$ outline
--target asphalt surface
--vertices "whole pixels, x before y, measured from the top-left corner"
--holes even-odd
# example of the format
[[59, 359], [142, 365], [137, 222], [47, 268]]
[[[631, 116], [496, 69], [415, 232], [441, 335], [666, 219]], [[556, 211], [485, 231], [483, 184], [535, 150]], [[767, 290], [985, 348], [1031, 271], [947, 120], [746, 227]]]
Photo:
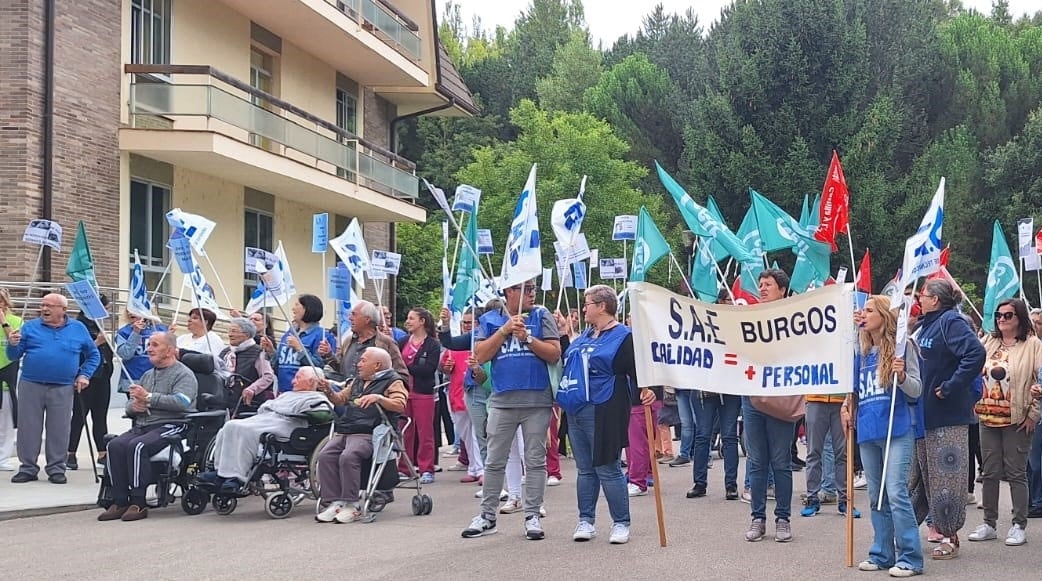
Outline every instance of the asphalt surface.
[[[751, 544], [743, 539], [749, 519], [749, 504], [724, 500], [722, 461], [711, 470], [708, 497], [690, 500], [683, 497], [690, 484], [690, 469], [661, 467], [668, 547], [659, 547], [653, 494], [631, 499], [633, 522], [631, 541], [626, 545], [608, 544], [610, 521], [603, 498], [598, 508], [598, 536], [592, 542], [576, 543], [570, 539], [576, 523], [574, 467], [570, 459], [562, 459], [565, 479], [561, 485], [546, 489], [545, 541], [528, 541], [523, 536], [521, 513], [499, 516], [498, 535], [462, 540], [460, 533], [477, 511], [476, 486], [459, 484], [459, 472], [438, 474], [438, 482], [423, 488], [435, 499], [431, 516], [412, 516], [407, 491], [401, 490], [373, 524], [320, 524], [313, 521], [313, 505], [302, 504], [286, 520], [270, 520], [257, 497], [245, 499], [231, 516], [218, 516], [210, 509], [198, 516], [186, 516], [177, 505], [153, 511], [148, 519], [133, 523], [96, 523], [97, 510], [18, 519], [0, 523], [0, 569], [5, 579], [73, 579], [77, 581], [128, 579], [389, 579], [394, 581], [456, 579], [721, 579], [883, 579], [887, 575], [844, 568], [844, 520], [832, 505], [813, 518], [793, 517], [794, 542], [775, 544], [770, 524], [766, 541]], [[1001, 540], [1010, 523], [1000, 520], [1000, 540], [983, 543], [963, 542], [960, 556], [952, 561], [926, 561], [926, 576], [947, 579], [1042, 579], [1042, 538], [1037, 519], [1029, 522], [1027, 546], [1006, 548]], [[857, 503], [866, 515], [855, 523], [855, 562], [865, 559], [871, 535], [865, 492], [858, 492]], [[969, 505], [966, 534], [982, 520], [983, 512]], [[795, 474], [796, 496], [805, 488], [804, 473]], [[1004, 490], [1000, 515], [1009, 515], [1008, 489]], [[454, 461], [442, 458], [445, 467]]]

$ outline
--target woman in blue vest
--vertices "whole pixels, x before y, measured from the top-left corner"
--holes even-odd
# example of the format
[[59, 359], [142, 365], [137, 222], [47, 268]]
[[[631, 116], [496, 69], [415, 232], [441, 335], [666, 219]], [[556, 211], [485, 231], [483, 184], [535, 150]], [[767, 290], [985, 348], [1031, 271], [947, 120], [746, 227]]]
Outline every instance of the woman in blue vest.
[[[292, 328], [283, 334], [276, 352], [274, 365], [279, 393], [291, 391], [293, 378], [300, 367], [307, 366], [322, 367], [322, 358], [318, 353], [318, 348], [326, 334], [320, 324], [323, 316], [323, 303], [317, 296], [309, 294], [301, 294], [291, 308], [293, 319]], [[335, 345], [331, 347], [335, 350]]]
[[589, 541], [595, 536], [595, 511], [599, 493], [603, 489], [613, 522], [610, 538], [611, 544], [623, 544], [629, 541], [630, 514], [627, 484], [620, 462], [621, 450], [628, 445], [628, 428], [631, 404], [651, 405], [656, 397], [649, 389], [637, 390], [633, 341], [629, 328], [619, 323], [616, 317], [618, 304], [614, 290], [604, 285], [596, 285], [586, 289], [583, 310], [588, 329], [571, 342], [565, 354], [565, 367], [556, 400], [569, 416], [569, 433], [578, 474], [576, 484], [579, 513], [579, 522], [573, 535], [573, 541]]
[[115, 339], [116, 353], [123, 362], [123, 366], [130, 377], [121, 371], [118, 390], [122, 393], [127, 393], [131, 384], [139, 381], [144, 374], [153, 367], [147, 353], [147, 346], [149, 338], [156, 332], [167, 332], [167, 327], [140, 316], [125, 311], [125, 317], [128, 322], [117, 331]]
[[[856, 417], [857, 437], [868, 487], [874, 536], [868, 559], [859, 563], [859, 571], [874, 571], [888, 569], [892, 577], [908, 577], [922, 574], [924, 563], [918, 524], [908, 490], [908, 475], [914, 458], [917, 433], [923, 431], [915, 410], [915, 404], [922, 391], [917, 350], [911, 340], [905, 340], [906, 358], [896, 356], [897, 312], [890, 309], [889, 298], [875, 294], [866, 301], [865, 308], [855, 316], [860, 328], [860, 348], [855, 359], [855, 394], [841, 405], [841, 416], [845, 431], [849, 432], [852, 417]], [[877, 510], [877, 501], [883, 476], [883, 459], [887, 452], [886, 444], [892, 397], [896, 399], [894, 405], [893, 425], [884, 484], [886, 492], [881, 510]], [[897, 392], [891, 392], [896, 377]]]

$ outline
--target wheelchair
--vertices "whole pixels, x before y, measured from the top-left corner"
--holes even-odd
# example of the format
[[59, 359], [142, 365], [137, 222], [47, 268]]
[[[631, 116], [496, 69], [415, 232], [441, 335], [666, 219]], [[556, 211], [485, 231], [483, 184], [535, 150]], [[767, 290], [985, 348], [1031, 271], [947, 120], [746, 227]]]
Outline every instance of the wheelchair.
[[[200, 498], [212, 496], [212, 505], [217, 515], [228, 516], [236, 510], [239, 499], [254, 495], [264, 498], [264, 511], [270, 518], [279, 519], [288, 517], [296, 505], [306, 498], [318, 498], [316, 470], [318, 452], [331, 431], [333, 416], [332, 412], [316, 411], [300, 418], [308, 421], [308, 426], [294, 429], [288, 439], [268, 433], [261, 434], [258, 457], [252, 468], [247, 482], [234, 493], [222, 491], [219, 485], [195, 479], [186, 490], [186, 496], [191, 493]], [[205, 452], [205, 471], [215, 471], [214, 460], [215, 441], [211, 440]]]
[[[206, 456], [205, 452], [210, 446], [217, 433], [227, 420], [227, 411], [223, 409], [207, 409], [205, 405], [200, 404], [201, 411], [188, 414], [180, 420], [172, 420], [170, 424], [183, 424], [188, 426], [187, 430], [179, 435], [167, 437], [168, 445], [150, 458], [156, 478], [154, 483], [155, 493], [146, 499], [149, 508], [162, 508], [175, 501], [179, 491], [183, 493], [181, 497], [181, 508], [187, 515], [201, 514], [211, 499], [199, 491], [189, 492], [196, 473], [202, 471]], [[199, 396], [214, 392], [221, 383], [221, 379], [215, 372], [213, 359], [211, 355], [182, 350], [179, 359], [195, 374], [199, 388], [197, 402], [201, 400]], [[105, 463], [102, 473], [97, 502], [98, 507], [106, 509], [112, 505], [111, 480]], [[104, 438], [106, 445], [119, 434], [108, 434]]]

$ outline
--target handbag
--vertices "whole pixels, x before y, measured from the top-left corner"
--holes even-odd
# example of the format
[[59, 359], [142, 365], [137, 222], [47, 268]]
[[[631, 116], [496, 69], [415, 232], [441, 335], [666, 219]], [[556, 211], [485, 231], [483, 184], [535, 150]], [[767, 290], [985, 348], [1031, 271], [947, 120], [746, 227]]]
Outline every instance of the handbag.
[[795, 422], [804, 417], [805, 413], [805, 401], [803, 395], [793, 395], [791, 396], [750, 396], [750, 402], [757, 410], [774, 418], [786, 422]]

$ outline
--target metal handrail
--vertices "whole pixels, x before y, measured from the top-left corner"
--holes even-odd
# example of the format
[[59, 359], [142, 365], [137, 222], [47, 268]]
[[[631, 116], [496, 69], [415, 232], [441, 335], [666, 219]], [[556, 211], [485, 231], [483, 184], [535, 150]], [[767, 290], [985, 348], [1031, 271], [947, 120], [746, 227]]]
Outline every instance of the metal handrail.
[[374, 35], [382, 41], [417, 62], [421, 59], [422, 42], [418, 32], [419, 26], [386, 0], [325, 0], [350, 19], [367, 29], [372, 28], [383, 33], [383, 35]]

